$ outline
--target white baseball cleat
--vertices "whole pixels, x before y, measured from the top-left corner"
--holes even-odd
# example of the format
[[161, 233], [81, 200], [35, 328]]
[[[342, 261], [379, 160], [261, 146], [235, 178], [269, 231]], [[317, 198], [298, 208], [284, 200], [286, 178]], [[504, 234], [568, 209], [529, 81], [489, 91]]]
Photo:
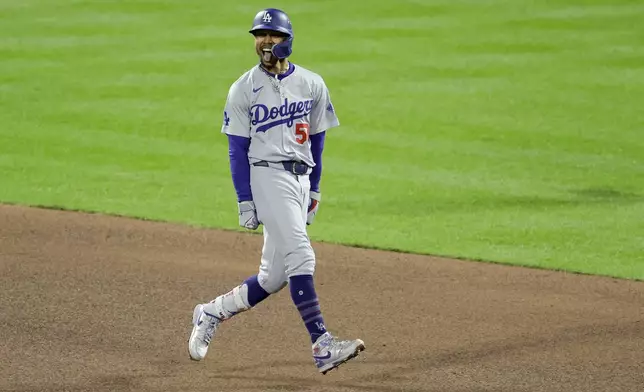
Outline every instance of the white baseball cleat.
[[211, 341], [221, 320], [213, 315], [205, 312], [203, 304], [200, 304], [195, 307], [193, 314], [193, 329], [189, 341], [189, 350], [190, 358], [197, 361], [202, 360], [206, 355]]
[[329, 371], [337, 367], [358, 355], [360, 351], [365, 350], [365, 346], [363, 341], [359, 339], [353, 340], [339, 340], [334, 337], [328, 332], [319, 337], [312, 347], [313, 354], [313, 358], [317, 366], [320, 373], [325, 374]]

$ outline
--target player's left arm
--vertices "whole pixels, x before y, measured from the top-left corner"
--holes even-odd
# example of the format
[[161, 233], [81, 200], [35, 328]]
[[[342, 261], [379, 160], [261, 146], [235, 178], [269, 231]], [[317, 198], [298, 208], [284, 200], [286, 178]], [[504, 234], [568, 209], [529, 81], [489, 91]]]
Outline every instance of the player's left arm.
[[322, 170], [322, 157], [326, 132], [323, 131], [310, 136], [311, 150], [313, 159], [315, 164], [309, 177], [311, 186], [309, 196], [309, 203], [307, 217], [307, 224], [312, 224], [319, 208], [319, 204], [321, 200], [320, 185]]
[[329, 90], [324, 81], [320, 78], [317, 83], [314, 84], [312, 89], [313, 97], [313, 104], [310, 116], [310, 128], [309, 132], [310, 136], [323, 132], [340, 125], [339, 120], [336, 114], [331, 98]]
[[323, 80], [316, 84], [317, 89], [314, 89], [314, 103], [311, 114], [310, 135], [310, 144], [312, 156], [315, 164], [309, 177], [311, 185], [307, 218], [307, 224], [312, 224], [319, 208], [319, 204], [321, 200], [320, 186], [322, 170], [322, 158], [326, 133], [328, 129], [339, 126], [339, 122], [332, 103], [329, 91]]

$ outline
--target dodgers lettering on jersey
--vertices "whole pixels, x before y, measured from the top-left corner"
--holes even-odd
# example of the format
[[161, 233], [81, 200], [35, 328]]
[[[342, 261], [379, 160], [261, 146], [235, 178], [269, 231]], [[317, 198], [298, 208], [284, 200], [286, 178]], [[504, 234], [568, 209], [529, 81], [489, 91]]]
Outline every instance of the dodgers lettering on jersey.
[[314, 167], [314, 162], [311, 154], [309, 136], [338, 126], [339, 122], [334, 109], [327, 86], [319, 75], [302, 67], [291, 64], [292, 72], [280, 80], [257, 66], [245, 73], [230, 87], [224, 111], [222, 133], [250, 138], [251, 142], [248, 155], [251, 162], [262, 160], [277, 162], [287, 160], [300, 160]]
[[[302, 118], [310, 114], [313, 106], [313, 99], [309, 100], [296, 102], [289, 102], [285, 97], [283, 104], [279, 107], [273, 107], [269, 109], [265, 104], [256, 104], [250, 107], [251, 125], [260, 125], [256, 128], [256, 132], [264, 132], [278, 125], [284, 124], [288, 127], [292, 127], [295, 120]], [[266, 123], [270, 120], [277, 120], [275, 121]]]

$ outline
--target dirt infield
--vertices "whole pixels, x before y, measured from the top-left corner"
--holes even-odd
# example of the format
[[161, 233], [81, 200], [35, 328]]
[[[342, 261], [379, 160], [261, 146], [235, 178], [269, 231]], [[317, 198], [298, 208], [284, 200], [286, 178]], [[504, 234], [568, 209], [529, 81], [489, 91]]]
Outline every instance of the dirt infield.
[[194, 304], [226, 291], [257, 270], [262, 237], [96, 215], [0, 205], [0, 391], [469, 391], [641, 391], [644, 384], [644, 283], [521, 268], [315, 244], [318, 257], [317, 285], [329, 330], [345, 337], [362, 337], [368, 349], [361, 356], [325, 376], [318, 374], [311, 358], [309, 338], [286, 290], [222, 326], [205, 362], [189, 361], [186, 344]]

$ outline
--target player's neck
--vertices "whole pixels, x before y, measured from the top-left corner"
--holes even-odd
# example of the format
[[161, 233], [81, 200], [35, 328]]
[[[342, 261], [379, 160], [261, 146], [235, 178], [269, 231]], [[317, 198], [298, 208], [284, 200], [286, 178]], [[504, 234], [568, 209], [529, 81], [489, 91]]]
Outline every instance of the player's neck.
[[278, 75], [286, 73], [289, 69], [289, 63], [287, 59], [283, 59], [276, 62], [277, 63], [273, 66], [274, 67], [268, 68], [262, 64], [261, 66], [269, 72], [273, 74]]

